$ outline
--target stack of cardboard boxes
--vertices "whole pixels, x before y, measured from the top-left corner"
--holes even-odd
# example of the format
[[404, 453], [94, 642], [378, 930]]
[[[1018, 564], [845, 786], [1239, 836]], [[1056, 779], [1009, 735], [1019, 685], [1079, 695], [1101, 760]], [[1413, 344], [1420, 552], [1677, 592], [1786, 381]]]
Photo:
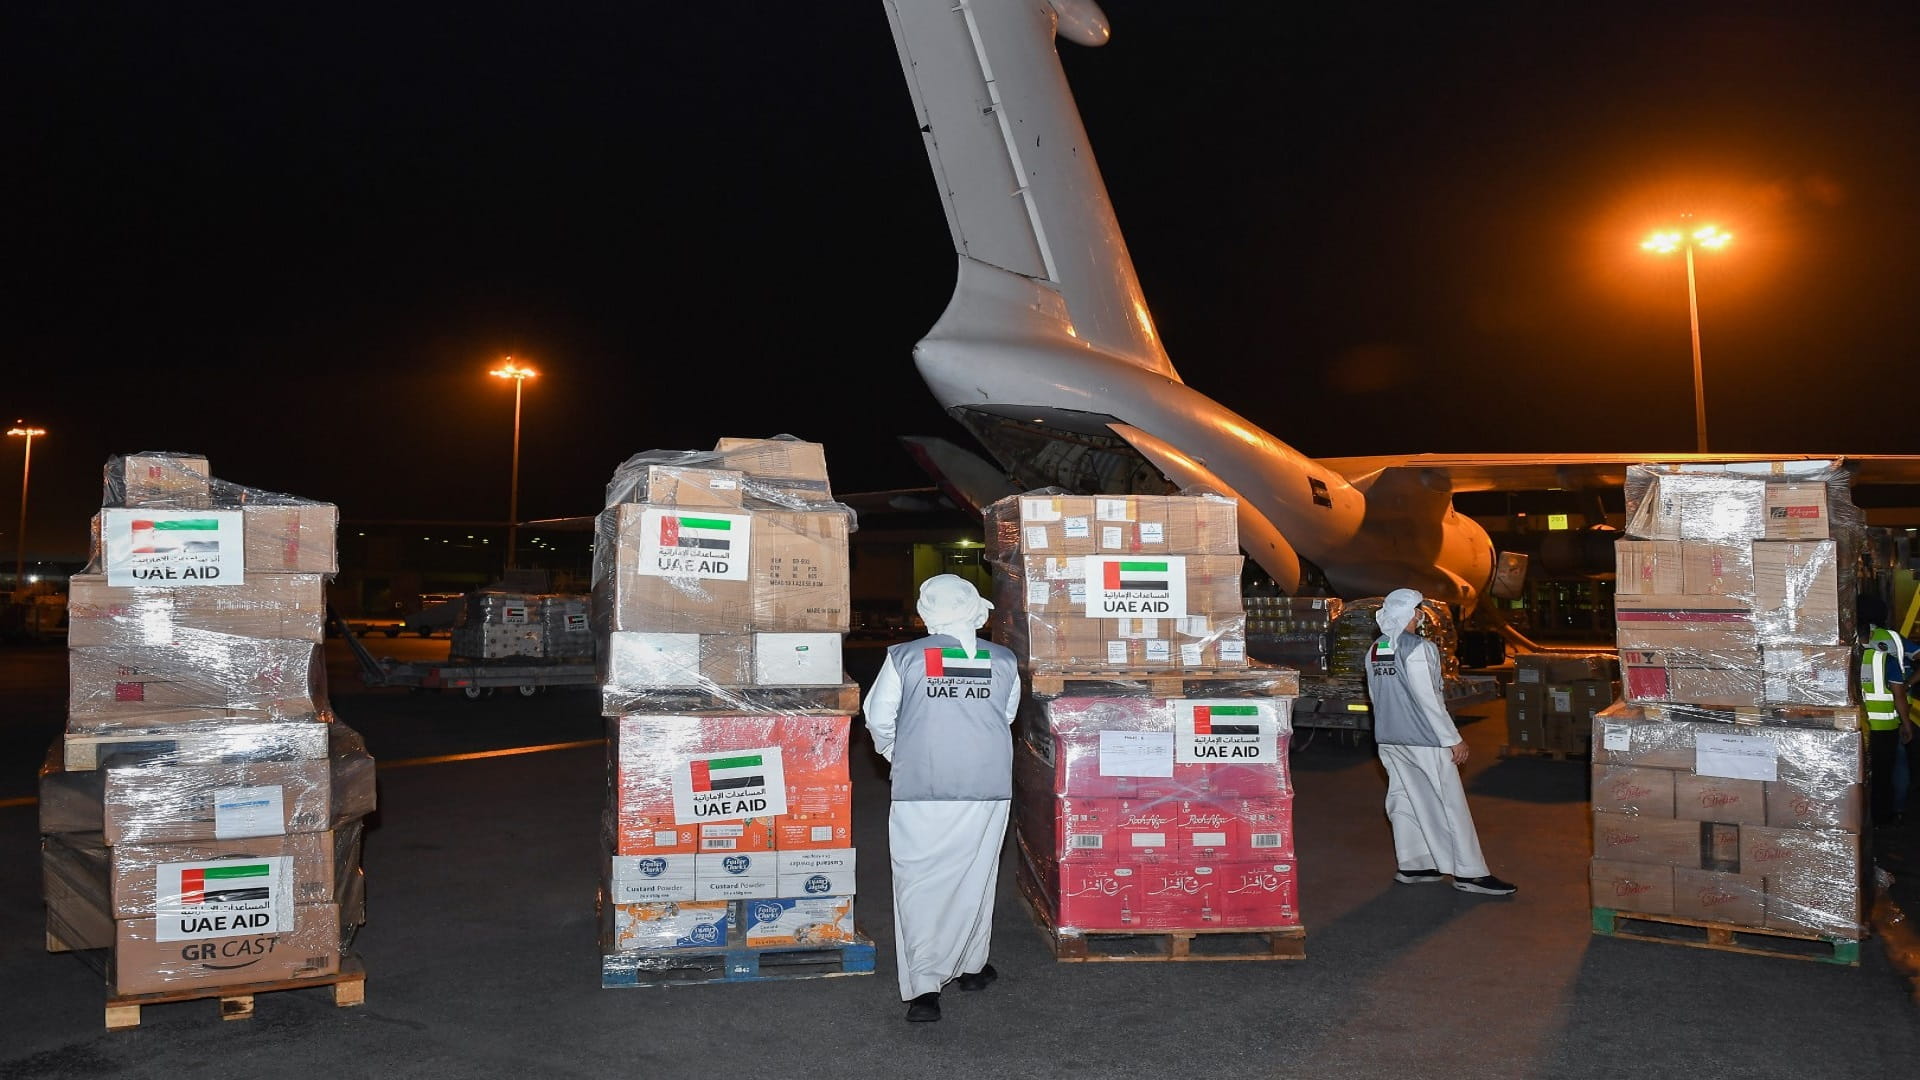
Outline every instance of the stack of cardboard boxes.
[[1865, 773], [1853, 645], [1853, 558], [1861, 519], [1850, 499], [1846, 475], [1829, 461], [1750, 465], [1637, 467], [1629, 472], [1629, 539], [1618, 543], [1617, 617], [1625, 700], [1595, 717], [1593, 898], [1596, 907], [1851, 939], [1863, 933], [1861, 813]]
[[662, 951], [843, 944], [856, 940], [847, 740], [856, 693], [841, 669], [841, 643], [849, 624], [848, 541], [853, 512], [833, 501], [820, 445], [782, 438], [767, 440], [723, 439], [714, 452], [642, 453], [616, 471], [596, 538], [593, 605], [603, 708], [610, 732], [607, 861], [602, 904], [603, 975], [609, 978], [646, 970]]
[[1247, 632], [1250, 639], [1258, 642], [1258, 653], [1262, 659], [1293, 668], [1306, 676], [1327, 676], [1331, 671], [1334, 624], [1344, 606], [1335, 598], [1311, 597], [1247, 596], [1243, 599], [1247, 609]]
[[1613, 657], [1602, 654], [1579, 655], [1552, 653], [1515, 655], [1515, 681], [1508, 691], [1507, 702], [1508, 745], [1514, 748], [1585, 754], [1590, 742], [1594, 715], [1610, 706], [1618, 696], [1620, 684], [1613, 676], [1617, 664]]
[[335, 508], [213, 480], [203, 457], [148, 453], [110, 460], [91, 566], [72, 580], [70, 615], [70, 703], [67, 733], [51, 750], [41, 776], [41, 817], [49, 947], [106, 951], [109, 982], [118, 996], [332, 975], [364, 914], [359, 856], [362, 818], [373, 809], [373, 765], [356, 733], [332, 720], [325, 699], [322, 657], [325, 577], [335, 572]]
[[593, 658], [594, 640], [589, 618], [590, 596], [559, 594], [527, 594], [496, 590], [481, 590], [467, 596], [451, 635], [450, 657], [455, 659], [488, 660], [512, 658], [564, 660]]
[[1012, 646], [1029, 674], [1090, 669], [1126, 682], [1194, 670], [1221, 686], [1219, 697], [1183, 698], [1124, 692], [1091, 697], [1101, 684], [1078, 684], [1023, 700], [1015, 749], [1015, 821], [1021, 888], [1054, 928], [1063, 933], [1297, 927], [1300, 921], [1287, 755], [1296, 671], [1246, 667], [1234, 502], [1213, 496], [1082, 497], [1037, 493], [1008, 498], [988, 510], [988, 529], [995, 579], [994, 637]]

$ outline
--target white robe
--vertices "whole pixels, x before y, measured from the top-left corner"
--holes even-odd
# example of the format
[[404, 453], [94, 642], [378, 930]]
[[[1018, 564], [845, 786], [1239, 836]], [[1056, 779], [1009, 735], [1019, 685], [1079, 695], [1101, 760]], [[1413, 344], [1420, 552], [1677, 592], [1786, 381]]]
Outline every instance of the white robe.
[[1010, 801], [905, 801], [892, 803], [889, 826], [898, 976], [902, 1001], [940, 990], [949, 979], [980, 970], [988, 961], [1000, 856], [1009, 817]]
[[1436, 869], [1457, 879], [1485, 877], [1489, 872], [1481, 850], [1457, 766], [1448, 747], [1378, 744], [1379, 756], [1389, 776], [1385, 807], [1392, 827], [1399, 870]]

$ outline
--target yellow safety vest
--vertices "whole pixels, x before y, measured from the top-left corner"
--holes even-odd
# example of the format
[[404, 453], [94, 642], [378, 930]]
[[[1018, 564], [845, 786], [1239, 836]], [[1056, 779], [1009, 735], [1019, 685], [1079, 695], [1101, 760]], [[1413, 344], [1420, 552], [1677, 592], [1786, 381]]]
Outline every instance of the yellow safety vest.
[[1883, 628], [1874, 628], [1862, 651], [1860, 670], [1860, 682], [1862, 701], [1869, 729], [1878, 731], [1899, 729], [1901, 719], [1895, 707], [1893, 685], [1888, 678], [1889, 654], [1873, 646], [1880, 640], [1888, 640], [1894, 649], [1901, 648], [1899, 638], [1890, 631]]

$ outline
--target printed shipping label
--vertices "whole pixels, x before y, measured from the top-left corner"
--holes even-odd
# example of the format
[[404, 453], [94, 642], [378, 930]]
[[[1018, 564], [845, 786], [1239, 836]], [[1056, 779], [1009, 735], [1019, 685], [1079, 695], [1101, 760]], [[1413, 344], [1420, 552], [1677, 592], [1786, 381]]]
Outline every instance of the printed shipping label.
[[220, 586], [245, 584], [242, 512], [238, 511], [173, 511], [106, 508], [101, 513], [102, 540], [109, 586]]
[[1084, 611], [1089, 618], [1183, 618], [1188, 617], [1185, 556], [1142, 558], [1128, 556], [1086, 556], [1086, 597]]
[[1159, 663], [1170, 662], [1172, 653], [1171, 648], [1171, 642], [1163, 639], [1147, 639], [1145, 643], [1145, 656], [1147, 661]]
[[1021, 500], [1021, 513], [1024, 520], [1031, 522], [1048, 522], [1060, 520], [1060, 514], [1053, 499], [1049, 498], [1031, 498]]
[[1089, 519], [1083, 516], [1063, 518], [1062, 527], [1063, 535], [1069, 538], [1076, 538], [1083, 539], [1090, 538], [1091, 534]]
[[1116, 548], [1121, 546], [1123, 532], [1122, 528], [1111, 526], [1103, 526], [1101, 532], [1101, 547]]
[[781, 746], [697, 754], [676, 765], [673, 774], [675, 822], [680, 825], [750, 817], [768, 817], [787, 813], [786, 790]]
[[1696, 775], [1775, 782], [1778, 778], [1778, 751], [1773, 739], [1763, 736], [1724, 735], [1702, 733], [1696, 737]]
[[648, 508], [642, 515], [642, 553], [637, 572], [645, 576], [744, 581], [748, 578], [752, 517], [744, 514], [727, 514], [669, 508]]
[[1032, 551], [1044, 550], [1048, 548], [1047, 530], [1041, 526], [1027, 526], [1023, 528], [1024, 540], [1024, 549]]
[[1267, 703], [1252, 699], [1180, 699], [1173, 702], [1176, 714], [1176, 762], [1183, 764], [1229, 762], [1236, 763], [1273, 763], [1278, 761], [1278, 737], [1285, 725], [1275, 710]]
[[1029, 579], [1026, 584], [1026, 603], [1032, 607], [1038, 607], [1046, 604], [1049, 598], [1049, 583], [1043, 579]]
[[1127, 499], [1105, 498], [1096, 498], [1096, 517], [1101, 521], [1129, 521], [1131, 517], [1128, 511], [1129, 505]]
[[1128, 661], [1128, 648], [1126, 640], [1109, 640], [1106, 644], [1108, 662], [1113, 665], [1124, 667]]
[[1164, 533], [1164, 524], [1151, 522], [1139, 524], [1142, 544], [1159, 544], [1165, 542]]
[[293, 929], [292, 860], [288, 855], [159, 864], [156, 870], [155, 936], [158, 941], [177, 941], [245, 935], [273, 935]]
[[216, 789], [214, 796], [214, 831], [216, 839], [224, 839], [281, 835], [285, 832], [285, 815], [283, 790], [280, 784]]
[[1099, 734], [1099, 776], [1116, 776], [1172, 777], [1174, 762], [1174, 734], [1170, 732], [1149, 732], [1101, 730]]
[[1603, 746], [1607, 751], [1622, 752], [1628, 752], [1631, 748], [1631, 728], [1623, 725], [1608, 724], [1603, 727]]

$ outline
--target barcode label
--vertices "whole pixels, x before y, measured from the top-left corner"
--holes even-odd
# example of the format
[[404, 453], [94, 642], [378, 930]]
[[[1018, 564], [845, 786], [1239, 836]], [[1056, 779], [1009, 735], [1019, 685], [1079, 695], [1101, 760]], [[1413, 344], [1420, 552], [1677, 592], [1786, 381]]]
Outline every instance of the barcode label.
[[1281, 847], [1282, 834], [1277, 832], [1250, 834], [1250, 847], [1257, 849], [1277, 848]]
[[330, 956], [326, 955], [317, 955], [304, 958], [299, 970], [318, 970], [329, 966]]
[[1103, 847], [1104, 836], [1100, 834], [1081, 834], [1070, 837], [1069, 846], [1074, 849], [1098, 849]]
[[703, 838], [700, 845], [703, 850], [732, 850], [736, 848], [738, 842], [736, 838], [726, 837], [713, 837], [711, 838]]

